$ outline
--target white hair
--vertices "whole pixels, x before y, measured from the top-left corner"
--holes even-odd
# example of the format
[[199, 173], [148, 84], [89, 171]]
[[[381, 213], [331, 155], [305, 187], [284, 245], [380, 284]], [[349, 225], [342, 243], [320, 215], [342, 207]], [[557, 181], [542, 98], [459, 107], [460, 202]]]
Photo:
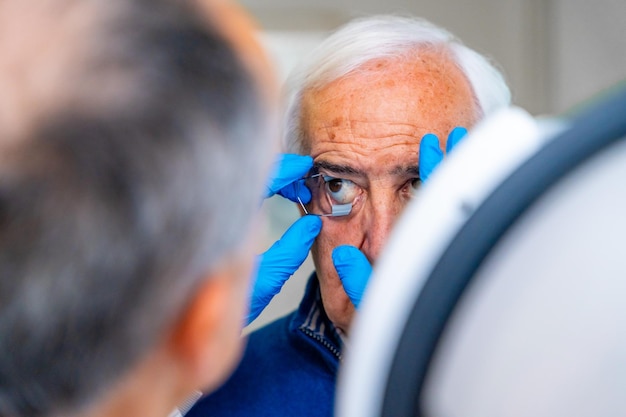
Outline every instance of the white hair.
[[301, 127], [301, 103], [306, 90], [319, 89], [348, 74], [372, 60], [413, 55], [421, 49], [436, 47], [443, 47], [467, 78], [472, 88], [478, 109], [483, 117], [498, 109], [510, 105], [511, 94], [503, 75], [487, 58], [466, 46], [452, 34], [446, 30], [420, 18], [390, 15], [381, 15], [364, 18], [355, 19], [342, 27], [322, 42], [291, 74], [286, 82], [287, 100], [286, 116], [283, 138], [283, 151], [294, 153], [305, 153], [304, 144], [304, 133]]

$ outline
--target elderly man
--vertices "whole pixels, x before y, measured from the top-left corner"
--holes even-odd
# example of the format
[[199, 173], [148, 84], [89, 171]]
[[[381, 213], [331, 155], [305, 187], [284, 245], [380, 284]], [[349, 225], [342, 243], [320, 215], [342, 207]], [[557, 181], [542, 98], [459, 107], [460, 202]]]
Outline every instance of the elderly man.
[[[295, 312], [251, 334], [242, 364], [224, 387], [199, 402], [188, 416], [332, 416], [336, 372], [349, 341], [348, 336], [356, 310], [343, 285], [359, 293], [362, 282], [351, 282], [350, 276], [339, 278], [338, 270], [348, 270], [362, 258], [374, 264], [396, 220], [421, 183], [418, 153], [423, 136], [430, 141], [424, 152], [439, 152], [446, 139], [457, 140], [465, 128], [470, 128], [488, 113], [509, 104], [510, 94], [501, 74], [483, 57], [463, 45], [448, 32], [423, 20], [381, 16], [354, 21], [330, 36], [290, 78], [291, 93], [285, 139], [286, 151], [313, 157], [313, 168], [303, 182], [312, 194], [311, 202], [301, 204], [302, 212], [322, 217], [323, 226], [311, 250], [316, 270], [310, 280], [302, 302]], [[338, 254], [337, 247], [350, 249]]]
[[247, 308], [253, 245], [249, 230], [260, 201], [276, 134], [270, 125], [273, 94], [270, 71], [245, 16], [224, 2], [158, 0], [142, 1], [100, 0], [5, 0], [0, 3], [0, 311], [0, 416], [17, 417], [72, 416], [166, 416], [197, 389], [211, 390], [223, 382], [241, 354], [240, 330]]

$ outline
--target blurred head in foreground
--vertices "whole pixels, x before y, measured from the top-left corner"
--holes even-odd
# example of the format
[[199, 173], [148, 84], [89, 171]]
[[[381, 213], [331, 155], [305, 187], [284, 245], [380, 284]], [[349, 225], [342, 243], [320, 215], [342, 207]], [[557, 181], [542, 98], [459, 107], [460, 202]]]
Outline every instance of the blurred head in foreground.
[[239, 9], [224, 3], [164, 0], [5, 0], [0, 5], [0, 309], [0, 416], [165, 415], [195, 388], [211, 389], [224, 380], [240, 355], [240, 327], [245, 312], [252, 254], [250, 231], [272, 149], [274, 93], [271, 71], [253, 36], [253, 28]]

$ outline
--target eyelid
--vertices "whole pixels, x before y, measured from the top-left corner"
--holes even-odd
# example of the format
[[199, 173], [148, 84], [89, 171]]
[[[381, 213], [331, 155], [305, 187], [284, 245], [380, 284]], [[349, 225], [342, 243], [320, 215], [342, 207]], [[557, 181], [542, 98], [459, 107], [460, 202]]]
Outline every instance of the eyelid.
[[313, 169], [320, 171], [320, 170], [329, 172], [333, 172], [340, 176], [344, 175], [355, 176], [364, 176], [363, 172], [350, 166], [338, 164], [331, 163], [324, 161], [318, 161], [314, 163]]
[[352, 182], [352, 183], [354, 182], [350, 180], [345, 178], [328, 175], [322, 174], [320, 174], [320, 175], [324, 181], [325, 182], [329, 182], [334, 180], [338, 180]]
[[315, 174], [323, 178], [329, 177], [335, 179], [343, 179], [339, 173], [339, 175], [330, 173], [325, 169], [316, 167], [314, 167], [314, 174]]
[[[345, 175], [347, 174], [331, 174], [322, 169], [321, 172], [319, 169], [315, 174], [318, 175], [325, 181], [323, 182], [328, 182], [334, 180], [339, 180], [348, 181], [352, 183], [361, 189], [365, 189], [366, 187], [360, 183], [361, 182], [352, 178], [347, 178]], [[346, 175], [349, 176], [349, 174]]]

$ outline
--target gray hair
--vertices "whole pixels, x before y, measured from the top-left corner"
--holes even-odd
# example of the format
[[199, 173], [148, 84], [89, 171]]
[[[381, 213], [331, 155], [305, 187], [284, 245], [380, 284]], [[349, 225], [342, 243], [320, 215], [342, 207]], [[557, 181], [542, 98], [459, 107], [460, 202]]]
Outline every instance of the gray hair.
[[477, 106], [482, 117], [510, 104], [511, 94], [503, 75], [488, 59], [463, 44], [449, 32], [423, 19], [403, 16], [381, 15], [353, 20], [338, 30], [326, 39], [291, 73], [286, 82], [287, 104], [283, 137], [283, 149], [288, 152], [297, 153], [304, 153], [304, 133], [301, 126], [301, 102], [306, 91], [319, 89], [348, 74], [372, 60], [384, 58], [406, 57], [417, 52], [421, 49], [441, 46], [447, 51], [468, 79], [474, 93]]
[[[227, 41], [213, 31], [182, 1], [66, 0], [53, 19], [63, 29], [63, 19], [72, 17], [73, 7], [93, 6], [97, 25], [78, 25], [70, 37], [86, 45], [65, 67], [72, 77], [68, 99], [58, 101], [63, 104], [35, 117], [23, 137], [0, 139], [0, 415], [16, 417], [70, 414], [91, 401], [138, 361], [175, 322], [203, 279], [228, 256], [240, 250], [254, 214], [258, 210], [271, 140], [261, 93]], [[37, 59], [59, 59], [70, 46], [51, 35], [47, 54], [30, 53]], [[101, 93], [113, 100], [113, 104], [91, 99]], [[39, 66], [28, 66], [28, 71], [38, 71], [50, 63], [41, 61]], [[124, 88], [104, 91], [124, 83]]]

